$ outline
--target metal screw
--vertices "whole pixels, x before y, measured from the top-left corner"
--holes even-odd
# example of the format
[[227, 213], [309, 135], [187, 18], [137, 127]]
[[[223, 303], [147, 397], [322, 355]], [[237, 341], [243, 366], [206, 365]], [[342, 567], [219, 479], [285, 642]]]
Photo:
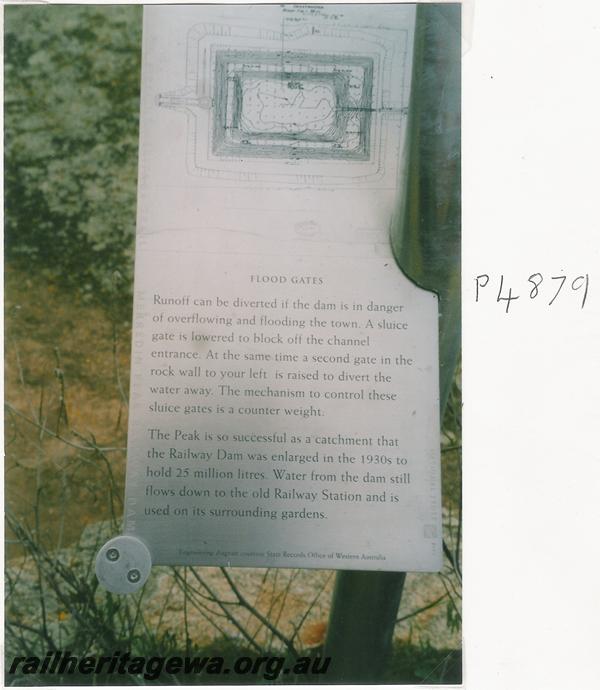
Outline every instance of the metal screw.
[[128, 571], [127, 576], [128, 581], [132, 583], [136, 583], [140, 581], [141, 575], [139, 570], [135, 569], [132, 569]]
[[113, 562], [118, 560], [120, 555], [118, 550], [115, 548], [109, 548], [106, 553], [106, 557], [109, 561], [113, 561]]

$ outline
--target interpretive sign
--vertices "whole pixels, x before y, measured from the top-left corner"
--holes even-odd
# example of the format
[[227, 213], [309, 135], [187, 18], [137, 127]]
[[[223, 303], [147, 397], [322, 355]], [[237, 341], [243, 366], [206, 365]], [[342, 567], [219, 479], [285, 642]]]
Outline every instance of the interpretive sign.
[[[409, 103], [415, 8], [409, 5], [154, 6], [145, 8], [132, 373], [124, 534], [145, 544], [154, 564], [305, 567], [368, 570], [438, 570], [441, 563], [437, 296], [415, 286], [401, 273], [391, 254], [388, 233], [405, 175], [404, 141]], [[106, 567], [120, 555], [104, 547]], [[138, 569], [129, 580], [133, 585], [144, 578]]]

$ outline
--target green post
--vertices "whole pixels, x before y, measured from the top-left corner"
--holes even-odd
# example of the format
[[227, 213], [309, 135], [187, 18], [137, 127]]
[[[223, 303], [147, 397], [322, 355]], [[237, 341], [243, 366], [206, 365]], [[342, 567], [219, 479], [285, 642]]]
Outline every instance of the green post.
[[[408, 174], [391, 234], [392, 247], [400, 268], [415, 284], [438, 293], [440, 310], [439, 331], [440, 368], [440, 412], [442, 416], [452, 384], [460, 346], [460, 5], [421, 4], [417, 8], [417, 15], [411, 104], [409, 117], [407, 154]], [[381, 682], [390, 648], [406, 573], [342, 571], [337, 574], [324, 653], [332, 658], [328, 680], [334, 683], [367, 683]]]

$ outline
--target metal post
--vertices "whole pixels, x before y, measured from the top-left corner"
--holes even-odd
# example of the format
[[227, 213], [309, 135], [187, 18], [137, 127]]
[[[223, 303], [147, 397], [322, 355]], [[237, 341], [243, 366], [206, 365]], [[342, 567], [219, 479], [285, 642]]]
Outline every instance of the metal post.
[[[392, 230], [392, 246], [400, 267], [407, 276], [420, 286], [438, 293], [440, 300], [440, 411], [442, 415], [452, 384], [460, 343], [460, 5], [424, 5], [418, 5], [407, 155], [408, 174], [397, 218]], [[328, 680], [334, 683], [365, 683], [381, 681], [391, 643], [406, 574], [344, 571], [337, 574], [324, 653], [332, 658]]]

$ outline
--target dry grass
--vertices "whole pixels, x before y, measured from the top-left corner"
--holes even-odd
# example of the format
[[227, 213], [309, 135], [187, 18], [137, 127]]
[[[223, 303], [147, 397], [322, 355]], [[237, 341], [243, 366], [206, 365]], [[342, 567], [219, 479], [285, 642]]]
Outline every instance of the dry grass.
[[[98, 446], [126, 448], [127, 410], [125, 392], [128, 386], [130, 322], [116, 320], [106, 309], [83, 303], [75, 294], [47, 281], [43, 276], [30, 276], [21, 271], [8, 267], [5, 276], [5, 397], [7, 404], [5, 420], [6, 486], [7, 508], [21, 518], [30, 518], [37, 506], [37, 519], [50, 543], [63, 546], [78, 538], [85, 524], [109, 517], [101, 479], [105, 470], [93, 457], [55, 437], [57, 435], [74, 444], [81, 445], [80, 438], [93, 439]], [[110, 462], [117, 482], [123, 482], [125, 455], [124, 451], [110, 451]], [[69, 505], [68, 520], [60, 520], [66, 501]], [[15, 552], [15, 545], [9, 544], [9, 556]]]

